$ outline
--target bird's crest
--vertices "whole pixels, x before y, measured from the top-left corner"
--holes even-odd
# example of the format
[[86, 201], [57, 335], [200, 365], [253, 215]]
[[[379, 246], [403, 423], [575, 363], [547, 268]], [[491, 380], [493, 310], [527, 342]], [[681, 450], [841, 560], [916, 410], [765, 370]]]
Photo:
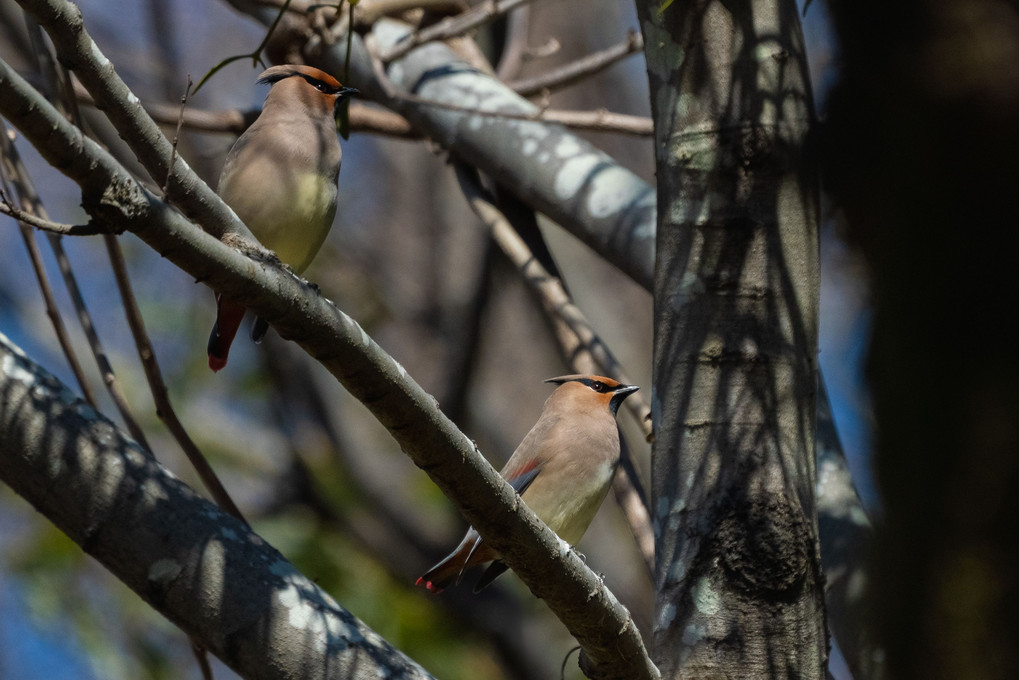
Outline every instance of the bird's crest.
[[619, 406], [628, 395], [638, 390], [637, 386], [627, 385], [608, 377], [593, 375], [586, 375], [574, 374], [547, 379], [545, 382], [561, 385], [571, 382], [576, 382], [584, 385], [596, 393], [603, 395], [612, 413], [616, 413]]
[[290, 77], [298, 77], [302, 78], [320, 92], [329, 95], [338, 95], [342, 98], [359, 92], [354, 88], [345, 87], [331, 75], [319, 69], [304, 65], [277, 65], [266, 70], [258, 77], [257, 82], [261, 84], [273, 84]]

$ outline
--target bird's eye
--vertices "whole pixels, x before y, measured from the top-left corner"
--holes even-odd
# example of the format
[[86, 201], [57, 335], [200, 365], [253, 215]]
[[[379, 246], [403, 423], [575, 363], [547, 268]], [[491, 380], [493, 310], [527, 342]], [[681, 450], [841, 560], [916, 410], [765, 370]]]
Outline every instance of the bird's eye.
[[591, 386], [593, 390], [599, 393], [603, 393], [609, 390], [603, 382], [598, 381], [594, 381]]
[[305, 80], [317, 90], [325, 94], [335, 94], [336, 90], [327, 83], [317, 79], [305, 76]]

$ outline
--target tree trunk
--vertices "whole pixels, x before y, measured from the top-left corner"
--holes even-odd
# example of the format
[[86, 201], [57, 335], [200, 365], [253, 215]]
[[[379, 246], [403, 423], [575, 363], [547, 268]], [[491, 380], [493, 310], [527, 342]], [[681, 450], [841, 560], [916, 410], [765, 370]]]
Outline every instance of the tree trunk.
[[801, 32], [794, 2], [675, 2], [661, 11], [657, 2], [638, 2], [644, 34], [656, 135], [658, 196], [653, 413], [656, 429], [652, 468], [658, 563], [654, 655], [663, 677], [822, 678], [826, 672], [827, 644], [815, 503], [815, 418], [818, 305], [817, 185], [814, 158], [804, 144], [814, 116]]
[[876, 421], [875, 466], [884, 509], [875, 552], [875, 623], [887, 655], [889, 675], [897, 680], [1001, 680], [1019, 677], [1019, 570], [1019, 514], [1013, 495], [1019, 480], [1019, 365], [1013, 319], [1019, 304], [1019, 280], [1016, 276], [1019, 156], [1019, 13], [1015, 4], [988, 0], [915, 0], [893, 4], [836, 1], [830, 4], [845, 64], [839, 86], [831, 96], [825, 160], [826, 179], [849, 224], [849, 233], [866, 258], [872, 281], [874, 316], [868, 368]]

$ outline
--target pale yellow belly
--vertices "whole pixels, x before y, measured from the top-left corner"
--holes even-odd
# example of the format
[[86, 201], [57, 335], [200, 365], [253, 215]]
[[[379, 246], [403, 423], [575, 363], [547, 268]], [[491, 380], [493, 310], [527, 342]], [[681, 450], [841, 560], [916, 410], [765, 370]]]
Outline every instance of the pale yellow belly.
[[[230, 191], [231, 186], [225, 187], [224, 198], [264, 246], [275, 252], [280, 259], [299, 274], [305, 270], [319, 250], [329, 231], [335, 215], [337, 187], [328, 180], [311, 173], [297, 175], [289, 181], [280, 180], [262, 194], [237, 196]], [[245, 186], [243, 180], [234, 186]], [[255, 172], [257, 167], [249, 170]]]

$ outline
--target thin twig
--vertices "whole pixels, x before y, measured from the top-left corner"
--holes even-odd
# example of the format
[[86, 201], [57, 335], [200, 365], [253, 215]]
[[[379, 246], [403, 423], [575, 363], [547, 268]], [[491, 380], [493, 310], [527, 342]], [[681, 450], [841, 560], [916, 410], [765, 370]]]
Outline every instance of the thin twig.
[[455, 17], [449, 17], [424, 29], [410, 34], [391, 48], [379, 55], [383, 62], [388, 63], [403, 56], [418, 46], [428, 42], [458, 37], [486, 23], [492, 22], [517, 7], [535, 0], [489, 0]]
[[165, 182], [162, 188], [162, 195], [168, 199], [168, 192], [172, 174], [172, 168], [174, 167], [177, 157], [177, 149], [187, 101], [193, 83], [190, 74], [188, 74], [186, 87], [180, 101], [180, 105], [175, 134], [171, 142], [172, 150], [170, 161]]
[[540, 74], [534, 77], [507, 83], [507, 86], [523, 96], [527, 96], [545, 90], [561, 89], [600, 72], [626, 57], [643, 50], [643, 40], [640, 33], [630, 29], [626, 40], [599, 52], [593, 53], [549, 71]]
[[145, 327], [143, 318], [132, 290], [123, 254], [116, 239], [111, 238], [106, 240], [107, 249], [126, 315], [150, 389], [158, 416], [176, 440], [196, 471], [203, 484], [213, 499], [222, 509], [243, 522], [247, 522], [219, 479], [207, 459], [186, 431], [172, 406], [167, 388], [153, 348]]
[[55, 222], [41, 218], [25, 210], [20, 209], [10, 201], [5, 191], [0, 190], [0, 212], [9, 216], [27, 226], [54, 234], [70, 236], [89, 236], [108, 233], [108, 227], [91, 222], [83, 225], [74, 225]]
[[[476, 171], [457, 161], [454, 165], [460, 186], [472, 209], [491, 230], [494, 239], [521, 273], [524, 279], [541, 301], [544, 309], [556, 324], [558, 337], [564, 354], [573, 368], [582, 372], [594, 372], [586, 369], [597, 367], [601, 373], [625, 383], [631, 382], [619, 363], [566, 292], [561, 280], [551, 274], [539, 261], [508, 219], [482, 187]], [[617, 475], [613, 485], [624, 487], [616, 495], [624, 501], [621, 505], [650, 574], [654, 574], [654, 546], [649, 513], [643, 493], [644, 485], [634, 465], [628, 461], [622, 468], [624, 475]], [[647, 434], [650, 425], [647, 416], [650, 407], [638, 392], [623, 403]], [[621, 446], [621, 457], [629, 457], [627, 447]]]
[[[151, 103], [142, 105], [156, 123], [163, 125], [174, 125], [181, 120], [181, 128], [196, 131], [240, 135], [259, 115], [259, 109], [229, 109], [217, 111], [189, 108], [185, 110], [175, 105], [159, 103]], [[350, 130], [365, 133], [371, 133], [404, 138], [420, 138], [405, 118], [394, 112], [356, 102], [350, 102]], [[75, 81], [75, 94], [79, 103], [95, 107], [95, 102], [85, 88]]]
[[369, 34], [365, 39], [365, 44], [371, 60], [374, 75], [388, 98], [473, 115], [513, 120], [558, 123], [570, 128], [575, 129], [647, 136], [653, 135], [653, 124], [650, 118], [609, 112], [604, 110], [586, 111], [552, 110], [537, 109], [529, 113], [487, 110], [434, 100], [400, 91], [386, 74], [382, 59], [377, 56], [377, 47], [373, 35]]
[[[63, 247], [61, 236], [47, 232], [47, 237], [71, 299], [108, 393], [132, 437], [145, 448], [151, 450], [143, 431], [132, 412], [101, 342], [70, 262]], [[42, 30], [36, 22], [28, 21], [28, 31], [34, 36], [33, 43], [36, 47], [37, 65], [52, 94], [60, 91], [54, 85], [65, 81], [60, 74], [63, 67], [53, 58], [48, 45], [42, 38]], [[65, 102], [65, 110], [70, 112], [71, 120], [76, 127], [84, 132], [84, 125], [75, 99], [68, 91]], [[107, 234], [106, 238], [115, 238]]]
[[[93, 407], [97, 406], [95, 395], [85, 376], [84, 372], [71, 343], [63, 318], [56, 303], [52, 288], [31, 230], [26, 227], [21, 227], [21, 232], [49, 317], [59, 344], [81, 392], [82, 397]], [[45, 216], [46, 212], [33, 186], [16, 148], [8, 136], [5, 122], [0, 117], [0, 148], [4, 162], [0, 166], [0, 179], [6, 187], [9, 175], [12, 183], [16, 186], [19, 199], [25, 206], [25, 211]]]
[[531, 8], [526, 5], [521, 7], [507, 18], [504, 45], [499, 61], [495, 68], [496, 76], [504, 82], [516, 76], [519, 72], [524, 62], [525, 54], [527, 50]]
[[370, 26], [384, 16], [397, 16], [409, 10], [422, 9], [426, 11], [452, 13], [456, 11], [462, 11], [468, 8], [467, 3], [462, 0], [362, 0], [357, 5], [357, 9], [354, 19], [354, 25], [358, 27], [365, 27]]
[[540, 114], [540, 119], [549, 122], [558, 123], [570, 129], [593, 131], [651, 137], [654, 132], [652, 118], [610, 112], [603, 109], [590, 111], [557, 110], [551, 109], [544, 111]]
[[[133, 335], [159, 416], [182, 448], [214, 500], [226, 511], [244, 521], [243, 517], [205, 458], [184, 429], [170, 403], [167, 390], [133, 293], [120, 246], [114, 235], [106, 233], [104, 239], [129, 325]], [[98, 338], [77, 285], [69, 286], [85, 330], [111, 396], [136, 441], [144, 447], [151, 450], [141, 429], [131, 414]], [[78, 128], [84, 130], [81, 114], [73, 90], [67, 89], [65, 93], [65, 104]], [[70, 265], [60, 248], [61, 269], [70, 273]], [[181, 106], [183, 110], [187, 95], [186, 91]], [[56, 66], [58, 72], [55, 76], [66, 69]], [[170, 168], [175, 164], [171, 158]]]
[[203, 680], [213, 680], [213, 673], [208, 658], [208, 652], [205, 646], [196, 637], [189, 637], [191, 649], [197, 663], [198, 663]]
[[[127, 319], [149, 386], [158, 415], [179, 444], [212, 498], [222, 509], [246, 523], [245, 519], [220, 481], [204, 455], [187, 433], [171, 404], [166, 386], [131, 285], [123, 254], [118, 241], [112, 234], [105, 234], [104, 240]], [[66, 104], [72, 110], [72, 117], [82, 129], [82, 120], [77, 99], [68, 91]], [[188, 75], [188, 84], [181, 101], [181, 112], [178, 116], [178, 135], [189, 91], [192, 83]], [[174, 137], [169, 168], [175, 165], [177, 137]], [[163, 190], [165, 197], [170, 181], [169, 172]], [[138, 442], [147, 448], [151, 448], [142, 439]]]
[[220, 70], [234, 61], [249, 58], [252, 60], [252, 66], [259, 65], [265, 66], [261, 56], [262, 52], [265, 48], [282, 18], [288, 10], [291, 0], [285, 0], [273, 22], [269, 27], [263, 39], [256, 49], [251, 53], [231, 56], [219, 62], [208, 71], [194, 88], [195, 95], [207, 81]]
[[[518, 495], [481, 454], [476, 445], [446, 418], [430, 395], [350, 317], [288, 273], [273, 267], [251, 267], [249, 257], [229, 247], [209, 243], [210, 239], [179, 212], [159, 207], [153, 194], [135, 182], [117, 162], [94, 141], [84, 137], [14, 71], [0, 59], [0, 113], [17, 126], [46, 160], [83, 187], [85, 201], [107, 220], [116, 221], [193, 276], [202, 279], [264, 315], [286, 336], [296, 340], [384, 425], [402, 449], [456, 505], [465, 519], [476, 527], [538, 598], [543, 599], [584, 648], [587, 668], [604, 676], [653, 679], [660, 676], [628, 611], [573, 551], [564, 551], [558, 538], [518, 499]], [[105, 187], [122, 186], [122, 201], [99, 204]], [[224, 213], [208, 229], [218, 231], [236, 221], [236, 216]], [[142, 157], [155, 155], [140, 145], [134, 150]], [[169, 156], [168, 141], [166, 155], [157, 162], [164, 165]], [[34, 8], [37, 0], [19, 0]], [[63, 28], [49, 24], [56, 36]], [[112, 111], [124, 102], [110, 101]], [[74, 148], [59, 142], [74, 139]]]

